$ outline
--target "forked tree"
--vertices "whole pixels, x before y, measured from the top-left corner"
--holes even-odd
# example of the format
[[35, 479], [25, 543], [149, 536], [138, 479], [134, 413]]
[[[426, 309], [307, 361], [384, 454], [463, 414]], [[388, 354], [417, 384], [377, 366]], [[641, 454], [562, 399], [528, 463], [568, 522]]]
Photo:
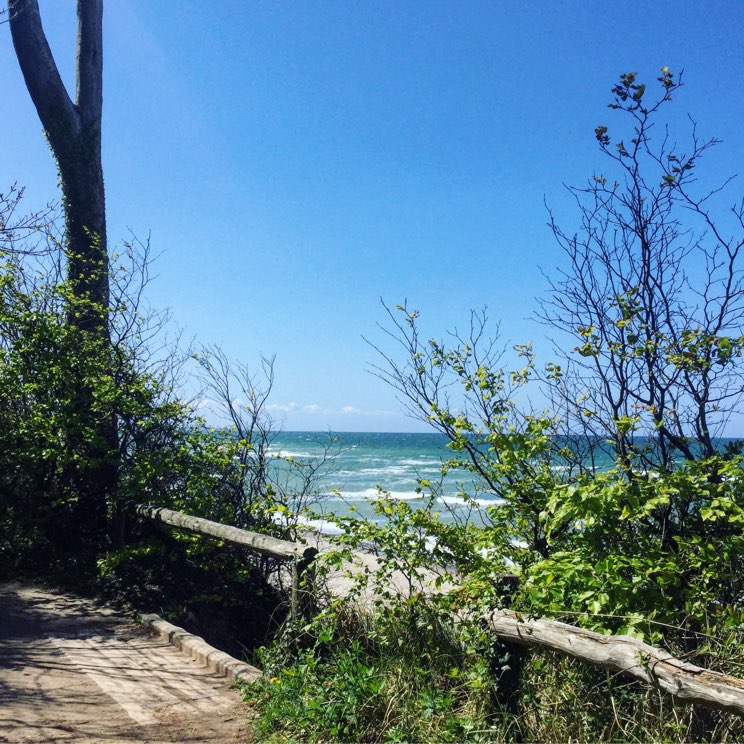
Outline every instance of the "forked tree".
[[105, 201], [101, 151], [102, 95], [102, 0], [77, 0], [78, 27], [76, 71], [76, 95], [73, 103], [61, 78], [43, 29], [37, 0], [8, 0], [8, 20], [16, 54], [28, 90], [59, 168], [66, 227], [66, 248], [68, 273], [72, 291], [79, 301], [76, 313], [71, 314], [71, 322], [106, 336], [109, 293]]
[[107, 498], [115, 491], [117, 475], [117, 432], [115, 415], [95, 401], [93, 384], [89, 378], [92, 357], [97, 357], [93, 368], [105, 370], [110, 344], [109, 313], [109, 262], [107, 248], [105, 199], [101, 152], [102, 96], [102, 0], [77, 0], [77, 18], [76, 93], [73, 101], [62, 80], [43, 28], [37, 0], [8, 0], [8, 21], [16, 54], [27, 88], [40, 120], [58, 167], [65, 220], [64, 251], [68, 284], [68, 323], [80, 332], [80, 369], [69, 369], [67, 373], [77, 380], [73, 400], [76, 423], [68, 427], [69, 447], [81, 454], [80, 465], [67, 474], [68, 484], [76, 495], [81, 530], [95, 536], [102, 534], [106, 519]]

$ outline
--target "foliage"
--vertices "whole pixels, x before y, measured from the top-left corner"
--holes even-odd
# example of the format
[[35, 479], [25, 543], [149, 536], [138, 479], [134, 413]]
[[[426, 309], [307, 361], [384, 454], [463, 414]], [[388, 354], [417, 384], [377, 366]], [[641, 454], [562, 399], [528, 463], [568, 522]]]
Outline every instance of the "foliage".
[[[555, 423], [549, 415], [521, 411], [515, 401], [517, 395], [524, 392], [535, 378], [534, 356], [530, 345], [515, 346], [518, 367], [508, 370], [500, 365], [505, 351], [485, 336], [486, 314], [472, 313], [468, 335], [452, 332], [450, 344], [436, 339], [422, 340], [418, 326], [418, 313], [399, 305], [396, 309], [402, 320], [388, 310], [394, 328], [387, 332], [403, 350], [404, 362], [400, 363], [389, 354], [379, 350], [387, 365], [375, 368], [379, 376], [400, 392], [410, 411], [447, 436], [452, 456], [444, 464], [442, 474], [464, 472], [471, 483], [458, 495], [476, 505], [480, 492], [500, 499], [499, 507], [488, 511], [488, 522], [500, 528], [493, 530], [493, 553], [518, 562], [525, 556], [522, 543], [542, 555], [547, 551], [546, 537], [539, 516], [545, 507], [548, 490], [554, 481]], [[424, 482], [422, 489], [432, 486]]]
[[403, 622], [380, 609], [370, 614], [349, 612], [349, 606], [329, 612], [303, 628], [299, 643], [291, 636], [275, 643], [260, 656], [265, 677], [245, 694], [262, 709], [256, 727], [268, 740], [393, 741], [488, 741], [492, 732], [487, 713], [493, 709], [489, 645], [480, 633], [469, 637], [464, 627], [457, 633], [437, 607], [418, 598], [415, 613]]
[[[557, 654], [546, 653], [531, 655], [526, 659], [522, 675], [520, 707], [520, 723], [528, 741], [552, 742], [581, 741], [633, 741], [637, 742], [664, 741], [738, 741], [744, 733], [741, 717], [713, 712], [683, 704], [663, 693]], [[740, 649], [732, 646], [726, 657], [727, 666], [741, 660]], [[513, 737], [506, 736], [499, 739], [509, 741]]]
[[[32, 543], [39, 562], [53, 565], [60, 551], [75, 554], [74, 560], [90, 565], [91, 556], [100, 549], [105, 527], [105, 513], [91, 512], [92, 503], [84, 498], [91, 473], [97, 473], [100, 463], [92, 454], [100, 454], [98, 423], [111, 417], [121, 398], [112, 370], [110, 350], [100, 339], [66, 322], [66, 314], [78, 306], [65, 281], [47, 283], [25, 267], [17, 256], [4, 250], [0, 254], [2, 273], [0, 278], [0, 408], [2, 415], [0, 430], [2, 461], [0, 468], [4, 491], [8, 494], [5, 507], [13, 512], [15, 527], [37, 533]], [[94, 390], [88, 407], [79, 407], [79, 398], [83, 390]], [[72, 540], [79, 538], [74, 550]]]
[[[110, 340], [68, 322], [70, 314], [87, 301], [86, 313], [105, 310], [71, 292], [64, 274], [65, 257], [52, 212], [20, 218], [20, 192], [12, 191], [0, 201], [0, 238], [0, 483], [4, 496], [0, 508], [3, 538], [0, 544], [0, 571], [12, 575], [24, 570], [74, 581], [92, 581], [100, 568], [110, 589], [132, 591], [124, 577], [142, 569], [143, 585], [154, 586], [146, 568], [150, 559], [161, 560], [167, 544], [147, 532], [139, 543], [139, 529], [127, 516], [134, 503], [150, 502], [229, 524], [262, 530], [285, 538], [295, 533], [299, 512], [316, 497], [318, 476], [329, 461], [333, 440], [329, 438], [326, 458], [307, 463], [277, 456], [269, 450], [277, 431], [262, 409], [271, 389], [250, 388], [262, 403], [254, 409], [255, 397], [240, 405], [230, 397], [233, 416], [230, 429], [208, 427], [192, 405], [177, 397], [189, 354], [182, 353], [167, 336], [168, 316], [149, 309], [143, 295], [149, 279], [149, 246], [133, 239], [111, 258]], [[105, 452], [116, 468], [116, 480], [107, 491], [106, 511], [93, 515], [83, 493], [99, 470], [93, 454]], [[198, 356], [201, 368], [209, 373], [214, 389], [228, 377], [227, 361], [218, 349]], [[189, 537], [172, 554], [198, 561], [209, 550]], [[113, 419], [118, 441], [114, 452], [100, 447], [100, 424]], [[253, 558], [246, 564], [265, 576], [278, 567], [271, 561]], [[232, 555], [232, 570], [239, 575], [244, 555]], [[80, 391], [90, 391], [89, 406], [78, 406]]]
[[[681, 705], [663, 694], [555, 654], [528, 655], [521, 668], [520, 691], [515, 710], [510, 711], [492, 701], [494, 671], [481, 661], [450, 655], [442, 658], [456, 665], [450, 668], [426, 669], [407, 654], [397, 656], [367, 651], [359, 641], [333, 642], [298, 653], [293, 664], [265, 653], [261, 660], [267, 675], [244, 694], [261, 711], [253, 726], [262, 741], [375, 741], [509, 742], [518, 740], [548, 742], [585, 741], [738, 741], [744, 733], [740, 718]], [[486, 644], [477, 653], [490, 653]]]
[[[539, 613], [570, 611], [579, 614], [582, 624], [603, 629], [667, 639], [696, 647], [704, 645], [707, 633], [733, 631], [744, 621], [742, 573], [744, 566], [744, 543], [742, 537], [744, 483], [741, 458], [730, 460], [714, 459], [685, 464], [679, 469], [627, 481], [615, 471], [557, 489], [549, 502], [545, 515], [546, 529], [554, 549], [548, 558], [531, 565], [520, 588], [526, 606]], [[552, 543], [553, 530], [561, 531], [561, 537]]]
[[[584, 499], [595, 502], [596, 522], [562, 532], [565, 550], [527, 566], [519, 586], [481, 548], [489, 542], [490, 532], [467, 524], [446, 523], [430, 510], [418, 510], [381, 492], [375, 503], [376, 520], [340, 520], [346, 527], [335, 552], [325, 555], [316, 581], [330, 583], [326, 601], [308, 623], [292, 626], [259, 656], [265, 675], [245, 696], [258, 706], [257, 732], [268, 741], [433, 741], [698, 740], [734, 739], [743, 732], [737, 717], [688, 708], [662, 694], [564, 658], [548, 654], [531, 654], [495, 642], [478, 619], [488, 608], [508, 605], [537, 614], [557, 615], [595, 628], [646, 636], [697, 663], [736, 674], [742, 673], [740, 594], [739, 484], [729, 478], [740, 470], [740, 462], [718, 461], [720, 483], [711, 482], [697, 463], [664, 483], [649, 478], [631, 513], [623, 515], [622, 482], [612, 473]], [[718, 558], [695, 542], [679, 550], [679, 560], [660, 560], [661, 548], [645, 553], [648, 540], [634, 547], [633, 541], [661, 496], [699, 487], [709, 491], [699, 516], [712, 528], [704, 538], [726, 553]], [[577, 496], [576, 512], [586, 517], [590, 509]], [[574, 516], [554, 513], [548, 521], [562, 523]], [[686, 619], [684, 627], [667, 626], [661, 621]], [[618, 510], [605, 522], [606, 501]], [[724, 530], [719, 522], [725, 513], [734, 517]], [[617, 561], [627, 552], [631, 558], [622, 565]]]
[[[566, 367], [552, 379], [553, 404], [566, 415], [570, 429], [594, 447], [609, 439], [621, 468], [672, 468], [677, 459], [711, 458], [716, 452], [716, 439], [732, 412], [738, 410], [744, 391], [742, 362], [744, 347], [744, 288], [740, 254], [744, 245], [744, 200], [727, 212], [717, 207], [724, 184], [701, 192], [700, 170], [705, 155], [719, 140], [700, 138], [694, 123], [689, 137], [680, 139], [659, 118], [683, 83], [664, 66], [659, 77], [656, 97], [633, 73], [624, 74], [614, 89], [610, 107], [619, 118], [616, 136], [603, 124], [594, 133], [606, 166], [583, 187], [569, 189], [579, 214], [577, 231], [567, 231], [550, 215], [551, 230], [568, 263], [549, 277], [551, 291], [542, 304], [540, 318], [554, 331]], [[574, 351], [566, 354], [564, 338]]]
[[[546, 414], [520, 413], [505, 380], [527, 381], [527, 375], [493, 370], [477, 360], [477, 344], [467, 341], [443, 353], [441, 343], [432, 340], [425, 350], [417, 341], [417, 317], [402, 306], [404, 323], [397, 326], [410, 357], [407, 366], [394, 366], [391, 380], [434, 414], [428, 414], [448, 436], [455, 455], [442, 466], [449, 474], [457, 467], [479, 481], [480, 490], [500, 496], [481, 512], [481, 522], [446, 520], [430, 507], [438, 494], [429, 482], [422, 482], [422, 491], [429, 492], [430, 506], [419, 511], [385, 497], [376, 504], [376, 523], [352, 522], [346, 525], [347, 536], [360, 545], [374, 545], [393, 557], [390, 570], [416, 577], [416, 570], [442, 565], [458, 579], [457, 603], [474, 613], [504, 603], [504, 577], [514, 574], [520, 589], [508, 597], [515, 607], [539, 615], [562, 616], [597, 630], [628, 633], [666, 642], [685, 651], [705, 647], [709, 634], [734, 632], [743, 621], [742, 542], [743, 496], [742, 457], [733, 456], [684, 461], [673, 469], [645, 472], [618, 467], [605, 472], [571, 471], [569, 464], [576, 454], [557, 434], [559, 423]], [[492, 399], [485, 395], [473, 382], [488, 378]], [[442, 389], [450, 396], [444, 407], [437, 402]], [[390, 576], [378, 575], [378, 585], [392, 585]], [[450, 413], [458, 385], [457, 414]], [[376, 594], [389, 601], [384, 590]]]
[[[729, 236], [712, 214], [712, 194], [694, 195], [695, 172], [704, 153], [717, 142], [699, 140], [695, 131], [687, 152], [654, 123], [681, 83], [664, 67], [659, 78], [661, 93], [654, 101], [634, 74], [625, 74], [614, 88], [611, 109], [631, 120], [632, 134], [613, 146], [608, 127], [597, 127], [595, 138], [619, 175], [596, 175], [585, 189], [573, 189], [582, 225], [576, 236], [562, 231], [551, 217], [551, 228], [570, 264], [554, 281], [541, 316], [554, 328], [579, 340], [572, 353], [539, 371], [529, 345], [514, 346], [514, 365], [504, 364], [508, 351], [486, 337], [485, 313], [472, 313], [468, 333], [453, 332], [446, 341], [423, 338], [418, 313], [404, 304], [388, 311], [393, 352], [375, 346], [383, 361], [374, 371], [397, 390], [410, 412], [447, 436], [451, 455], [442, 466], [442, 478], [462, 477], [460, 498], [477, 509], [478, 519], [459, 520], [433, 509], [441, 484], [419, 481], [425, 508], [417, 509], [380, 491], [372, 520], [343, 519], [339, 550], [325, 560], [331, 592], [313, 620], [264, 652], [268, 677], [250, 694], [261, 703], [260, 731], [277, 739], [386, 740], [709, 740], [741, 737], [741, 722], [723, 714], [683, 708], [664, 695], [548, 654], [527, 654], [492, 642], [479, 623], [486, 610], [504, 606], [649, 640], [701, 665], [742, 674], [744, 477], [740, 446], [720, 452], [715, 431], [741, 403], [744, 297], [739, 257], [744, 238]], [[524, 403], [535, 388], [548, 402], [547, 411], [535, 411]], [[733, 234], [743, 227], [741, 205], [731, 211]], [[614, 458], [613, 468], [597, 467], [607, 453]]]

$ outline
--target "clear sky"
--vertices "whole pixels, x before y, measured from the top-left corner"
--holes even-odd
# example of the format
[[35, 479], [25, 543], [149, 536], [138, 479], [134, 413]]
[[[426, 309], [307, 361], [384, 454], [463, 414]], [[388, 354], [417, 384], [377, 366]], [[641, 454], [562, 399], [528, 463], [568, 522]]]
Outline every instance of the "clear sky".
[[[169, 308], [189, 339], [220, 344], [230, 356], [256, 366], [259, 354], [276, 355], [275, 413], [285, 415], [285, 429], [423, 431], [423, 426], [404, 417], [392, 391], [365, 370], [378, 360], [361, 335], [380, 338], [375, 325], [385, 319], [379, 298], [392, 305], [406, 300], [421, 311], [426, 330], [437, 336], [466, 320], [469, 308], [486, 306], [507, 340], [534, 340], [542, 352], [545, 329], [529, 320], [546, 285], [538, 267], [550, 270], [561, 260], [546, 224], [545, 199], [569, 225], [574, 216], [561, 184], [580, 184], [602, 165], [592, 131], [598, 123], [612, 124], [609, 90], [622, 72], [638, 71], [643, 79], [653, 81], [662, 65], [685, 70], [685, 84], [671, 110], [682, 127], [689, 111], [703, 133], [725, 141], [705, 162], [713, 177], [741, 173], [744, 160], [744, 1], [592, 3], [578, 0], [544, 2], [405, 0], [363, 2], [304, 0], [105, 0], [104, 158], [110, 242], [151, 233], [158, 277], [149, 291], [152, 305]], [[55, 169], [16, 63], [7, 26], [0, 27], [0, 191], [15, 181], [26, 186], [29, 207], [57, 198]], [[45, 28], [67, 84], [73, 90], [75, 3], [71, 0], [42, 0]], [[730, 201], [744, 193], [742, 179], [736, 179]]]

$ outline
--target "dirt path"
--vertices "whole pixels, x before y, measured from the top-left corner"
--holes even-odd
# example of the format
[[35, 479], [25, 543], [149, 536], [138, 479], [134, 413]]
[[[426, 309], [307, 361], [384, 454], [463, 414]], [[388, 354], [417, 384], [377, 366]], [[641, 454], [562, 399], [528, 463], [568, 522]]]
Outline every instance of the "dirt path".
[[230, 683], [109, 609], [87, 601], [27, 586], [0, 584], [0, 742], [88, 742], [96, 744], [142, 742], [251, 742], [246, 720], [248, 709]]

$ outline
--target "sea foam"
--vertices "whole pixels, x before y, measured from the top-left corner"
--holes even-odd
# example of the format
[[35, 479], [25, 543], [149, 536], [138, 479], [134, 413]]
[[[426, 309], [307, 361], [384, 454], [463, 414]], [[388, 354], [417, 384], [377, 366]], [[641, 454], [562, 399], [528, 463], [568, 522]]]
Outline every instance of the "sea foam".
[[[337, 495], [341, 498], [348, 501], [354, 501], [371, 500], [379, 497], [382, 493], [374, 488], [369, 488], [359, 491], [340, 491]], [[383, 491], [384, 494], [388, 494], [391, 498], [402, 500], [415, 500], [423, 498], [420, 493], [413, 491]], [[337, 494], [329, 494], [333, 496]]]
[[496, 498], [490, 499], [480, 498], [468, 499], [458, 496], [448, 496], [444, 495], [437, 499], [438, 502], [447, 506], [466, 507], [472, 507], [485, 508], [493, 506], [498, 506], [504, 503], [503, 499]]

